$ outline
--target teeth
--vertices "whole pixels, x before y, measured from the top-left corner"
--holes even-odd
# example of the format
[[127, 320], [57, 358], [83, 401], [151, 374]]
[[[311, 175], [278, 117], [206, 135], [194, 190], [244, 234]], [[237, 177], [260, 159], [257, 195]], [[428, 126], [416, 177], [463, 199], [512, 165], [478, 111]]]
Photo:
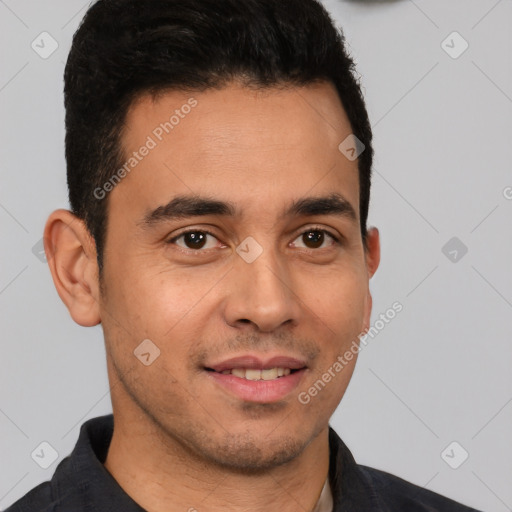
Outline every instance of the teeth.
[[245, 377], [247, 380], [251, 380], [255, 381], [261, 379], [261, 370], [255, 369], [246, 369], [245, 372]]
[[276, 379], [278, 375], [278, 370], [277, 368], [274, 368], [270, 369], [266, 369], [261, 371], [261, 379], [264, 380], [269, 380]]
[[258, 369], [252, 369], [234, 368], [231, 370], [225, 370], [220, 373], [225, 374], [223, 375], [231, 374], [237, 377], [242, 378], [253, 381], [264, 380], [266, 381], [275, 379], [281, 377], [290, 375], [292, 369], [288, 368], [276, 367], [275, 368], [265, 369], [262, 370]]

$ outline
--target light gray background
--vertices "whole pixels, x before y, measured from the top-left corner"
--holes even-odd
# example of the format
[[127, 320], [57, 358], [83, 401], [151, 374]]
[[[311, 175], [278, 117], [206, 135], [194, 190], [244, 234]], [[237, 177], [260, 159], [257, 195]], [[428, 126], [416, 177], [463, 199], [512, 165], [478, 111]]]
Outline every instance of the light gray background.
[[[410, 0], [375, 2], [326, 0], [326, 5], [344, 29], [361, 73], [375, 136], [376, 157], [370, 223], [380, 227], [383, 253], [381, 267], [372, 281], [375, 320], [397, 299], [405, 308], [362, 351], [351, 386], [331, 422], [350, 447], [358, 462], [376, 467], [486, 511], [512, 511], [512, 325], [512, 243], [511, 236], [512, 188], [512, 0]], [[62, 75], [72, 36], [88, 4], [78, 0], [0, 0], [1, 73], [0, 78], [1, 158], [0, 221], [2, 240], [0, 259], [0, 306], [2, 315], [0, 409], [0, 508], [5, 508], [37, 484], [50, 478], [58, 462], [73, 449], [81, 424], [88, 418], [111, 412], [101, 327], [85, 329], [74, 324], [54, 289], [47, 267], [31, 251], [40, 238], [47, 215], [56, 207], [67, 207], [65, 179]], [[59, 452], [59, 459], [46, 470], [39, 468], [29, 455], [44, 440]], [[60, 46], [48, 59], [41, 59], [30, 44], [43, 30], [49, 32]], [[450, 468], [440, 454], [454, 440], [470, 454], [458, 469]], [[455, 60], [440, 45], [455, 30], [469, 43], [469, 48]], [[443, 254], [442, 246], [455, 235], [468, 247], [468, 253], [454, 263]], [[457, 52], [462, 41], [450, 38], [445, 42]], [[456, 462], [458, 449], [449, 453]]]

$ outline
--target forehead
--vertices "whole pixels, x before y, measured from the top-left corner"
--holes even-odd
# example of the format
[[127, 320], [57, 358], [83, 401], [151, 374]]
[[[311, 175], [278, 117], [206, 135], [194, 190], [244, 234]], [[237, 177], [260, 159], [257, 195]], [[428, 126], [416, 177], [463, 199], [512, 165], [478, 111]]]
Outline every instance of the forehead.
[[185, 194], [213, 197], [220, 200], [241, 203], [244, 211], [264, 205], [268, 208], [292, 201], [305, 195], [340, 193], [358, 210], [358, 170], [356, 161], [349, 161], [337, 147], [351, 132], [350, 124], [334, 87], [326, 82], [302, 87], [271, 88], [255, 90], [233, 83], [223, 88], [198, 92], [171, 91], [159, 94], [156, 98], [145, 95], [134, 102], [127, 114], [121, 141], [126, 162], [134, 163], [111, 196], [121, 196], [135, 208], [139, 205], [146, 210], [167, 204], [172, 197]]

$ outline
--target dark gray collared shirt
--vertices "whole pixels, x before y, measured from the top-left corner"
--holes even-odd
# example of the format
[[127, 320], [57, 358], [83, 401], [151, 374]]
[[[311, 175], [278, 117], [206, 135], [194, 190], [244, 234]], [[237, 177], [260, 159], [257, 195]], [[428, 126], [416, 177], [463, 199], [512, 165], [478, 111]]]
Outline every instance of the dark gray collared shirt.
[[[107, 454], [113, 431], [113, 415], [107, 415], [88, 420], [81, 427], [79, 438], [70, 456], [61, 461], [56, 470], [51, 481], [43, 483], [33, 489], [4, 512], [146, 512], [129, 497], [105, 468], [103, 464]], [[357, 464], [349, 450], [333, 429], [329, 428], [330, 456], [329, 479], [333, 502], [333, 512], [479, 512], [474, 509], [467, 507], [433, 492], [414, 485], [387, 473]]]

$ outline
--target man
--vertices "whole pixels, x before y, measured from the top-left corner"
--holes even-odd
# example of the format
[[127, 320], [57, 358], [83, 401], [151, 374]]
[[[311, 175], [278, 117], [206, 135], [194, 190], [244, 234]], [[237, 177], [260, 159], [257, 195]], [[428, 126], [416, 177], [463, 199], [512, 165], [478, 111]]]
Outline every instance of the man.
[[[379, 266], [379, 233], [366, 225], [372, 160], [371, 131], [364, 102], [342, 39], [324, 9], [314, 0], [100, 0], [90, 8], [74, 38], [65, 73], [66, 143], [69, 194], [72, 211], [58, 210], [50, 215], [45, 230], [45, 247], [55, 286], [73, 319], [82, 326], [103, 325], [114, 415], [86, 421], [72, 455], [60, 463], [51, 482], [39, 485], [8, 510], [15, 511], [286, 511], [465, 511], [474, 510], [383, 472], [358, 465], [328, 422], [345, 392], [356, 364], [358, 337], [369, 328], [372, 301], [368, 282]], [[355, 345], [354, 358], [338, 359]]]

